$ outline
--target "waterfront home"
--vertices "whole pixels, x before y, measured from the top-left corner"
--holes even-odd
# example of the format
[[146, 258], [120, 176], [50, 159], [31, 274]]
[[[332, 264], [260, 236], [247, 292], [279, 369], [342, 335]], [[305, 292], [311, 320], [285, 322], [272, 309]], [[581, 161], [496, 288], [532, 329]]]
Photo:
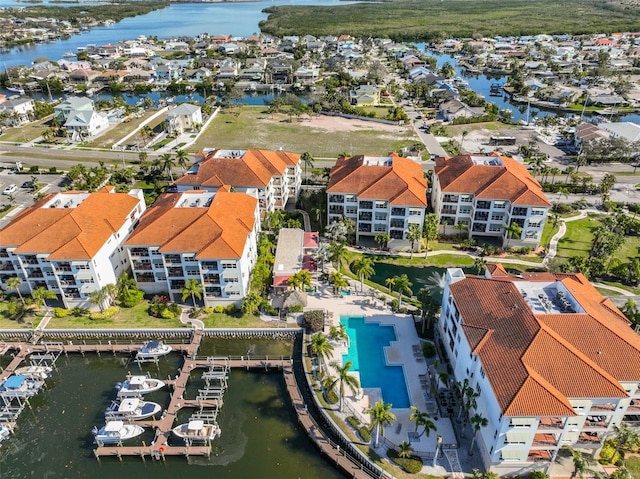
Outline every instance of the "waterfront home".
[[349, 94], [350, 104], [358, 106], [371, 106], [378, 105], [380, 101], [380, 91], [377, 87], [373, 85], [368, 84], [366, 85], [360, 85], [350, 92]]
[[197, 161], [184, 176], [175, 181], [178, 191], [185, 191], [193, 189], [203, 189], [211, 191], [215, 191], [226, 185], [233, 187], [236, 191], [247, 193], [259, 199], [260, 213], [270, 212], [276, 209], [284, 209], [289, 200], [295, 203], [299, 194], [301, 183], [301, 176], [300, 155], [295, 153], [254, 149], [242, 150], [218, 149], [213, 151], [203, 152], [196, 155]]
[[92, 111], [94, 108], [93, 101], [86, 97], [69, 97], [59, 104], [54, 106], [54, 113], [57, 120], [64, 123], [71, 115], [73, 111]]
[[250, 273], [257, 259], [257, 237], [260, 230], [260, 219], [257, 199], [245, 193], [230, 192], [228, 187], [222, 187], [215, 192], [203, 190], [163, 194], [146, 212], [125, 244], [126, 253], [130, 259], [133, 275], [140, 289], [150, 294], [168, 293], [173, 301], [181, 301], [183, 289], [187, 280], [194, 279], [203, 286], [202, 297], [205, 306], [233, 304], [239, 306], [248, 292], [250, 283]]
[[[437, 157], [435, 161], [431, 199], [434, 211], [438, 214], [443, 235], [448, 225], [450, 234], [454, 233], [453, 225], [461, 225], [461, 232], [478, 243], [499, 241], [502, 246], [528, 246], [534, 249], [538, 248], [548, 211], [551, 205], [543, 192], [540, 184], [529, 172], [526, 167], [512, 158], [494, 154], [490, 156], [482, 155], [465, 155], [454, 157]], [[509, 226], [516, 223], [520, 230], [510, 232]]]
[[297, 82], [306, 85], [310, 84], [314, 84], [319, 78], [320, 74], [320, 69], [314, 66], [301, 66], [295, 71], [294, 76]]
[[457, 118], [481, 116], [484, 112], [484, 107], [471, 107], [460, 100], [454, 98], [441, 104], [438, 109], [438, 116], [446, 121], [451, 121]]
[[168, 127], [167, 129], [169, 133], [175, 133], [180, 134], [186, 131], [193, 131], [201, 127], [203, 122], [201, 106], [188, 103], [184, 103], [168, 112], [166, 119]]
[[[422, 230], [427, 202], [426, 190], [427, 184], [420, 164], [410, 159], [401, 157], [394, 153], [389, 156], [377, 156], [361, 155], [350, 157], [339, 157], [331, 171], [327, 190], [328, 212], [328, 224], [339, 220], [343, 217], [354, 220], [356, 227], [356, 243], [365, 239], [372, 243], [373, 238], [380, 233], [388, 233], [393, 240], [406, 240], [410, 225], [415, 224]], [[402, 242], [394, 241], [397, 245]]]
[[94, 110], [75, 110], [70, 113], [63, 126], [66, 130], [68, 140], [74, 143], [79, 143], [94, 138], [108, 129], [109, 125], [109, 120], [107, 114]]
[[146, 208], [142, 190], [135, 189], [127, 193], [116, 193], [114, 187], [105, 187], [93, 193], [79, 191], [57, 193], [48, 195], [34, 205], [15, 215], [7, 226], [0, 230], [0, 284], [6, 291], [8, 278], [17, 277], [23, 281], [19, 287], [22, 293], [30, 293], [41, 287], [55, 292], [66, 308], [78, 307], [93, 308], [98, 306], [89, 301], [90, 294], [109, 284], [115, 284], [119, 276], [129, 268], [129, 259], [121, 246]]
[[436, 326], [443, 348], [453, 372], [451, 381], [464, 382], [478, 395], [468, 415], [479, 414], [486, 419], [487, 425], [478, 429], [476, 442], [485, 468], [504, 477], [540, 470], [550, 473], [561, 449], [567, 446], [595, 457], [627, 415], [635, 417], [640, 411], [640, 338], [630, 327], [630, 323], [612, 301], [604, 298], [582, 274], [525, 273], [514, 277], [500, 265], [488, 265], [484, 276], [467, 275], [459, 268], [448, 268], [442, 302], [442, 311]]

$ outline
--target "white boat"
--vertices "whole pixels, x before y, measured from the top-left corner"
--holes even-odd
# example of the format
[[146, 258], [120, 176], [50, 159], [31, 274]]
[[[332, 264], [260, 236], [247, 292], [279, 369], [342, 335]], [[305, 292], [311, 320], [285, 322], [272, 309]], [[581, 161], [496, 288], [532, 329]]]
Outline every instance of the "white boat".
[[130, 421], [141, 420], [158, 414], [163, 409], [160, 405], [154, 402], [144, 401], [138, 398], [126, 398], [121, 401], [113, 401], [110, 407], [105, 412], [105, 418], [109, 420], [117, 420]]
[[0, 426], [0, 442], [1, 442], [9, 438], [11, 431], [9, 427], [5, 425], [1, 425], [3, 426]]
[[172, 347], [163, 343], [162, 341], [147, 341], [137, 352], [136, 359], [154, 359], [168, 354], [172, 351]]
[[15, 374], [25, 376], [31, 378], [42, 379], [46, 379], [50, 377], [53, 370], [50, 366], [39, 366], [33, 365], [19, 368], [15, 370]]
[[144, 428], [140, 426], [132, 424], [125, 424], [121, 421], [109, 421], [101, 428], [98, 430], [95, 426], [93, 431], [95, 438], [95, 443], [99, 445], [108, 444], [116, 444], [138, 436], [144, 432]]
[[6, 87], [6, 90], [16, 93], [20, 94], [21, 95], [25, 95], [25, 91], [23, 88], [11, 87]]
[[115, 388], [118, 389], [118, 398], [136, 397], [159, 390], [165, 385], [164, 382], [158, 379], [149, 378], [143, 375], [133, 375], [135, 376], [130, 376], [122, 383], [118, 383]]
[[69, 51], [67, 52], [66, 52], [62, 55], [64, 59], [65, 58], [72, 58], [78, 56], [74, 53]]
[[174, 435], [188, 442], [205, 442], [210, 441], [221, 434], [221, 428], [216, 424], [207, 424], [200, 420], [191, 420], [193, 421], [176, 426], [172, 431]]

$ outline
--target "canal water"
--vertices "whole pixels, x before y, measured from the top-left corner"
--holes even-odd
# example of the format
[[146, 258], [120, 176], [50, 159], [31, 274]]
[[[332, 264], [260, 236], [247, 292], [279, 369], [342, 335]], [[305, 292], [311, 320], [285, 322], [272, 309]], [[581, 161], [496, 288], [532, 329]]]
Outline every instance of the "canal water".
[[[211, 458], [168, 457], [165, 463], [148, 459], [144, 463], [140, 457], [125, 457], [122, 463], [116, 458], [103, 458], [98, 462], [93, 455], [92, 428], [104, 423], [104, 411], [115, 396], [114, 384], [125, 379], [128, 370], [137, 375], [138, 365], [128, 363], [128, 357], [107, 355], [87, 355], [83, 358], [79, 355], [61, 356], [58, 362], [59, 370], [47, 382], [47, 389], [31, 400], [33, 409], [26, 409], [19, 418], [16, 435], [2, 443], [0, 450], [0, 476], [15, 479], [50, 478], [132, 479], [136, 478], [173, 479], [187, 477], [191, 479], [302, 478], [334, 479], [345, 477], [320, 455], [298, 424], [281, 374], [276, 372], [248, 372], [244, 370], [232, 370], [218, 421], [223, 434], [213, 442]], [[291, 354], [291, 343], [253, 340], [217, 340], [205, 339], [199, 354]], [[158, 366], [152, 364], [144, 367], [154, 377], [164, 378], [175, 375], [181, 363], [181, 355], [172, 354], [161, 360]], [[193, 398], [202, 385], [197, 372], [191, 376], [185, 397]], [[169, 391], [160, 391], [144, 397], [166, 406], [169, 400]], [[149, 431], [139, 438], [149, 444], [154, 436]], [[187, 422], [189, 415], [186, 411], [178, 420]], [[137, 444], [135, 439], [126, 444]]]

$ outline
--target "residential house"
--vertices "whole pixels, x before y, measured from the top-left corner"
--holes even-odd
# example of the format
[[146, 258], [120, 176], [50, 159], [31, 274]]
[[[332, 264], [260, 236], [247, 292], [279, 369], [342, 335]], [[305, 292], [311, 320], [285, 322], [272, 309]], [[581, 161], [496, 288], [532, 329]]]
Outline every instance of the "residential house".
[[84, 97], [69, 97], [54, 107], [54, 111], [56, 119], [61, 122], [67, 121], [73, 111], [91, 111], [95, 108], [91, 99]]
[[366, 237], [370, 240], [379, 233], [388, 233], [393, 240], [405, 240], [409, 225], [415, 224], [422, 228], [427, 204], [426, 190], [427, 184], [421, 165], [413, 160], [401, 157], [394, 153], [389, 156], [368, 156], [340, 157], [331, 171], [329, 184], [327, 189], [328, 209], [328, 224], [345, 217], [356, 222], [356, 242]]
[[186, 131], [192, 130], [196, 130], [201, 127], [203, 122], [201, 106], [188, 103], [183, 103], [178, 106], [167, 113], [166, 119], [168, 126], [168, 133], [174, 133], [181, 134]]
[[602, 122], [597, 126], [603, 130], [609, 133], [612, 138], [623, 138], [630, 143], [636, 143], [640, 141], [640, 125], [632, 122]]
[[363, 106], [371, 106], [379, 104], [380, 100], [380, 91], [375, 85], [361, 85], [357, 86], [354, 90], [350, 92], [350, 102], [352, 105]]
[[270, 212], [276, 209], [283, 209], [289, 200], [296, 201], [300, 190], [301, 182], [300, 154], [278, 151], [273, 151], [253, 149], [243, 150], [232, 150], [218, 149], [196, 155], [201, 159], [190, 168], [187, 174], [175, 181], [179, 192], [195, 189], [203, 189], [211, 191], [216, 191], [225, 185], [229, 185], [237, 191], [247, 193], [258, 198], [261, 213]]
[[41, 287], [55, 292], [66, 307], [95, 308], [89, 299], [91, 293], [116, 282], [121, 274], [129, 269], [129, 259], [121, 247], [146, 208], [142, 190], [133, 190], [129, 193], [116, 193], [113, 187], [106, 187], [94, 193], [74, 191], [51, 194], [14, 216], [9, 224], [0, 230], [0, 284], [5, 290], [7, 280], [15, 276], [23, 280], [20, 289], [23, 293], [30, 293]]
[[254, 197], [241, 192], [230, 192], [228, 188], [221, 188], [216, 192], [203, 190], [164, 194], [148, 209], [125, 244], [126, 253], [131, 263], [133, 275], [140, 289], [150, 294], [168, 293], [172, 301], [181, 301], [183, 289], [187, 280], [194, 279], [203, 286], [202, 298], [205, 306], [233, 304], [239, 306], [250, 289], [250, 273], [257, 259], [257, 237], [260, 230], [258, 203]]
[[[504, 245], [538, 247], [548, 212], [551, 205], [543, 192], [540, 184], [528, 171], [525, 166], [511, 158], [495, 154], [490, 156], [480, 155], [468, 155], [436, 158], [431, 199], [434, 211], [438, 214], [443, 233], [446, 234], [446, 227], [450, 226], [449, 232], [453, 233], [453, 225], [461, 225], [466, 231], [466, 237], [475, 239], [480, 243], [498, 240]], [[517, 223], [522, 230], [516, 238], [514, 232], [509, 235], [507, 226]]]
[[16, 98], [11, 98], [0, 103], [0, 114], [8, 114], [7, 123], [13, 126], [18, 126], [29, 122], [35, 111], [35, 104], [33, 99], [26, 97], [20, 97]]
[[74, 70], [69, 73], [68, 77], [71, 82], [80, 83], [90, 83], [100, 76], [101, 72], [95, 70], [80, 68]]
[[484, 109], [481, 107], [471, 107], [459, 100], [454, 98], [441, 104], [438, 110], [438, 116], [447, 121], [451, 121], [457, 118], [466, 117], [471, 117], [480, 116], [484, 113]]
[[301, 84], [313, 84], [319, 79], [320, 73], [320, 69], [314, 66], [301, 66], [295, 71], [294, 75], [297, 82]]
[[239, 69], [239, 63], [232, 59], [225, 59], [220, 63], [218, 71], [216, 77], [218, 81], [222, 81], [235, 79], [237, 77]]
[[63, 125], [67, 132], [67, 137], [71, 142], [78, 143], [93, 138], [107, 130], [109, 126], [108, 114], [94, 110], [75, 110], [71, 112]]
[[538, 470], [547, 471], [555, 462], [561, 449], [568, 447], [595, 455], [627, 415], [635, 418], [640, 411], [640, 337], [629, 327], [630, 323], [611, 300], [607, 299], [581, 274], [524, 273], [514, 277], [500, 265], [489, 265], [484, 276], [466, 275], [460, 268], [447, 269], [441, 312], [436, 329], [453, 373], [452, 382], [468, 381], [468, 387], [478, 395], [468, 415], [480, 414], [488, 423], [478, 430], [476, 443], [485, 468], [502, 476], [512, 476]]

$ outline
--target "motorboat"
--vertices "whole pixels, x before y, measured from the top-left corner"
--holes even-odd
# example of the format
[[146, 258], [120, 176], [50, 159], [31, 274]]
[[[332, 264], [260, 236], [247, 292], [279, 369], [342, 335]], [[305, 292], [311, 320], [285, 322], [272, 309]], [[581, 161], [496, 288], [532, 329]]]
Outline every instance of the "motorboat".
[[132, 424], [126, 424], [122, 421], [109, 421], [101, 428], [94, 427], [93, 433], [95, 437], [95, 443], [99, 445], [108, 444], [117, 444], [127, 440], [131, 439], [140, 435], [144, 432], [144, 428], [138, 425]]
[[15, 370], [15, 374], [25, 376], [31, 378], [42, 379], [42, 380], [46, 379], [50, 377], [53, 370], [50, 366], [39, 366], [33, 365], [19, 368]]
[[44, 385], [44, 381], [41, 379], [19, 375], [12, 375], [3, 382], [0, 386], [0, 396], [7, 398], [22, 398], [35, 396]]
[[147, 341], [137, 352], [136, 359], [155, 359], [161, 356], [167, 355], [172, 351], [172, 347], [163, 343], [162, 341]]
[[210, 441], [221, 434], [221, 428], [216, 424], [208, 424], [201, 420], [192, 420], [187, 423], [182, 424], [172, 429], [173, 434], [177, 437], [182, 439], [187, 442], [205, 442]]
[[8, 439], [11, 433], [11, 429], [6, 425], [0, 425], [0, 442], [2, 442], [7, 439]]
[[127, 376], [129, 377], [123, 383], [119, 383], [115, 386], [118, 391], [117, 395], [119, 398], [136, 397], [156, 391], [164, 387], [165, 383], [159, 379], [155, 379], [142, 375]]
[[105, 412], [105, 417], [109, 420], [117, 420], [130, 421], [141, 420], [158, 414], [163, 409], [160, 405], [154, 402], [144, 401], [138, 398], [126, 398], [119, 401], [113, 401], [110, 407]]

